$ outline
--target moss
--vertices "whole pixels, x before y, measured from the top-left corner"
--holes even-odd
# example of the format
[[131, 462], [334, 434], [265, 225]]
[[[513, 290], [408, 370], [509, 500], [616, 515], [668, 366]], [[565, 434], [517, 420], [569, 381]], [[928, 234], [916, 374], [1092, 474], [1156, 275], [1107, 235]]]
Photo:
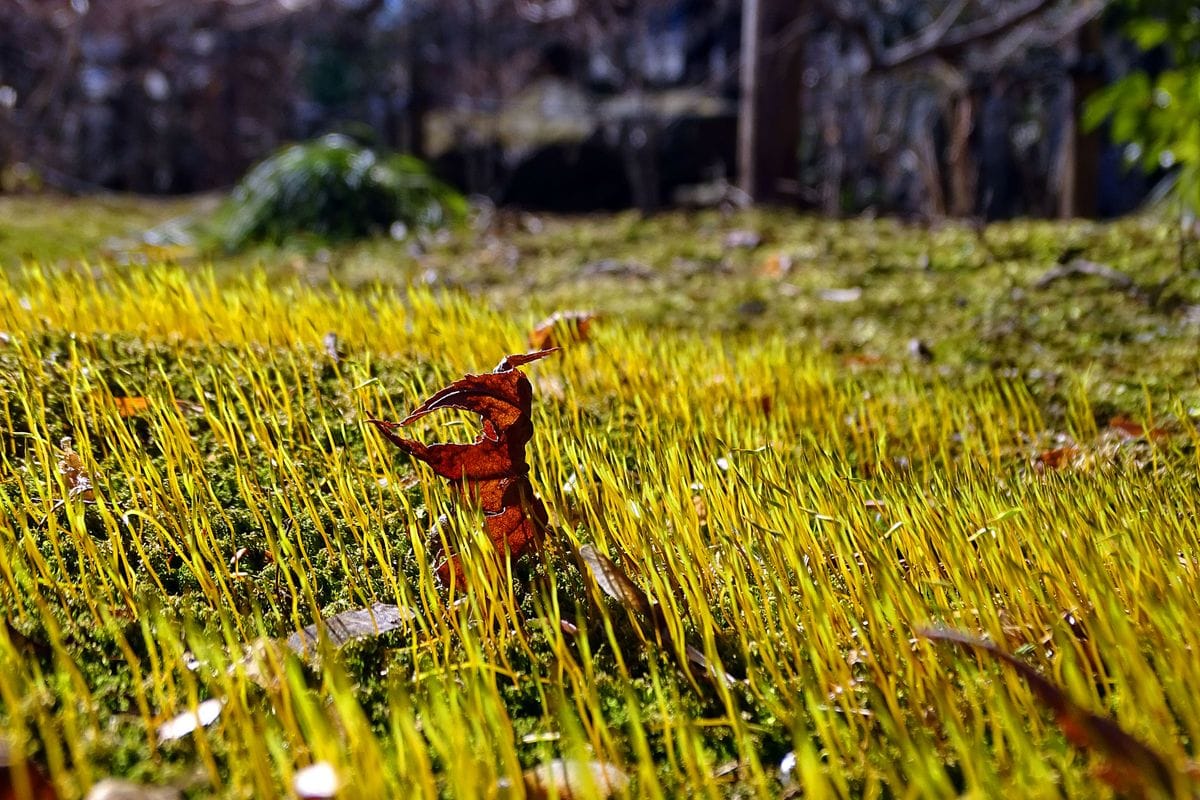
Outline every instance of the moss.
[[[1057, 581], [1120, 611], [1104, 624], [1120, 632], [1132, 606], [1156, 638], [1121, 651], [1123, 660], [1171, 647], [1169, 623], [1180, 606], [1149, 597], [1143, 606], [1105, 595], [1107, 564], [1065, 551], [1058, 527], [1098, 532], [1090, 552], [1128, 559], [1129, 533], [1190, 514], [1195, 430], [1187, 409], [1200, 406], [1191, 306], [1200, 304], [1195, 276], [1160, 225], [1135, 218], [1110, 227], [1033, 223], [919, 230], [888, 221], [821, 221], [762, 211], [542, 221], [537, 227], [503, 213], [490, 230], [422, 238], [415, 249], [376, 240], [323, 254], [285, 248], [262, 250], [266, 270], [281, 282], [320, 263], [321, 276], [403, 287], [432, 271], [442, 289], [444, 320], [408, 320], [441, 336], [437, 358], [368, 341], [347, 341], [347, 359], [333, 366], [313, 342], [181, 342], [127, 330], [90, 335], [50, 324], [0, 352], [0, 374], [19, 394], [0, 452], [25, 470], [4, 480], [5, 523], [28, 550], [12, 548], [19, 586], [36, 587], [44, 607], [26, 598], [3, 596], [30, 638], [45, 642], [55, 624], [66, 632], [62, 649], [22, 664], [50, 678], [4, 715], [61, 722], [78, 703], [77, 667], [90, 701], [86, 746], [69, 755], [95, 771], [169, 783], [209, 758], [195, 741], [153, 751], [134, 700], [168, 634], [222, 649], [262, 635], [282, 637], [311, 618], [361, 606], [397, 583], [414, 594], [422, 623], [408, 631], [353, 642], [320, 668], [301, 669], [303, 691], [252, 689], [230, 681], [223, 664], [193, 671], [180, 662], [163, 674], [202, 697], [236, 687], [241, 737], [212, 736], [212, 764], [230, 783], [194, 790], [196, 795], [249, 795], [244, 761], [257, 741], [282, 742], [278, 764], [329, 757], [347, 730], [393, 750], [424, 746], [442, 791], [463, 762], [435, 746], [460, 727], [480, 725], [454, 744], [481, 762], [510, 747], [521, 768], [567, 754], [569, 724], [603, 729], [601, 756], [651, 764], [666, 792], [686, 792], [680, 763], [709, 770], [753, 752], [772, 782], [784, 752], [807, 745], [850, 791], [883, 795], [938, 770], [940, 785], [978, 791], [996, 785], [924, 726], [947, 686], [922, 684], [916, 695], [877, 669], [845, 660], [849, 647], [905, 646], [914, 620], [891, 609], [898, 596], [928, 616], [1019, 613], [1027, 627], [1058, 611], [1039, 572], [1064, 563], [1096, 568], [1091, 585]], [[412, 555], [445, 496], [444, 486], [399, 483], [408, 465], [384, 461], [362, 431], [362, 416], [406, 407], [442, 382], [468, 345], [494, 356], [539, 315], [555, 308], [590, 306], [606, 314], [583, 353], [564, 353], [560, 398], [538, 385], [535, 483], [565, 528], [544, 558], [517, 565], [514, 617], [494, 630], [416, 590], [428, 578]], [[684, 625], [691, 642], [710, 632], [728, 670], [751, 675], [728, 694], [697, 690], [664, 648], [644, 641], [624, 609], [599, 597], [573, 563], [570, 537], [623, 547], [659, 601], [689, 604]], [[38, 527], [38, 503], [19, 509], [14, 498], [45, 495], [36, 437], [62, 429], [87, 442], [108, 507], [71, 508], [83, 521]], [[135, 538], [146, 544], [126, 564], [139, 580], [131, 605], [161, 628], [125, 616], [121, 591], [88, 585], [111, 621], [96, 626], [79, 577], [104, 573]], [[1029, 459], [1069, 431], [1104, 452], [1090, 474], [1041, 476]], [[1126, 271], [1140, 287], [1166, 287], [1155, 298], [1084, 276], [1038, 288], [1036, 282], [1069, 251]], [[168, 391], [203, 410], [127, 418], [80, 399], [111, 395], [166, 397]], [[1161, 577], [1191, 557], [1171, 527], [1139, 565], [1165, 594], [1176, 584]], [[1107, 439], [1097, 431], [1115, 414], [1168, 420], [1171, 438]], [[495, 698], [502, 720], [436, 719], [445, 696]], [[104, 514], [151, 507], [183, 554], [133, 516], [115, 528]], [[329, 464], [353, 465], [354, 499], [377, 506], [355, 518]], [[746, 614], [774, 614], [786, 602], [796, 615], [745, 638]], [[1015, 742], [1036, 710], [987, 718]], [[565, 696], [563, 676], [587, 668], [589, 697]], [[725, 246], [730, 231], [753, 228], [764, 242], [752, 248]], [[687, 532], [698, 545], [682, 566], [665, 558]], [[829, 697], [840, 686], [868, 714], [846, 714]], [[1068, 788], [1078, 788], [1067, 750], [1053, 751]], [[721, 593], [739, 575], [746, 605], [732, 608]], [[214, 266], [232, 281], [248, 265], [230, 258]], [[955, 736], [969, 740], [976, 723], [946, 717]], [[744, 796], [757, 789], [740, 771], [727, 788]], [[710, 518], [690, 528], [693, 503], [710, 502]], [[970, 755], [993, 755], [994, 739], [972, 740]], [[559, 646], [558, 618], [582, 624]], [[228, 595], [210, 596], [212, 574], [228, 581]], [[467, 342], [478, 330], [499, 331], [493, 341]]]

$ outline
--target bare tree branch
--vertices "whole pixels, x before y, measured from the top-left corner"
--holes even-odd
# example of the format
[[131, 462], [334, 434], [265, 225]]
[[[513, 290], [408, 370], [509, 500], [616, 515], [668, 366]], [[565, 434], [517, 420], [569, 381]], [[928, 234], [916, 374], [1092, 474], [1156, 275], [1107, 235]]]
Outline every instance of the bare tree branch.
[[973, 66], [986, 72], [1000, 69], [1018, 51], [1038, 46], [1055, 46], [1078, 31], [1101, 14], [1108, 5], [1108, 0], [1092, 0], [1083, 3], [1062, 18], [1053, 27], [1028, 26], [1015, 31], [1001, 39], [981, 63]]
[[874, 31], [872, 21], [860, 14], [847, 11], [838, 0], [816, 0], [823, 12], [862, 41], [868, 53], [870, 64], [869, 71], [876, 73], [897, 70], [927, 58], [954, 60], [959, 57], [971, 46], [988, 41], [1002, 35], [1030, 19], [1050, 6], [1055, 0], [1026, 0], [1008, 5], [1007, 9], [970, 23], [955, 27], [954, 23], [965, 8], [965, 2], [955, 1], [921, 35], [884, 49]]

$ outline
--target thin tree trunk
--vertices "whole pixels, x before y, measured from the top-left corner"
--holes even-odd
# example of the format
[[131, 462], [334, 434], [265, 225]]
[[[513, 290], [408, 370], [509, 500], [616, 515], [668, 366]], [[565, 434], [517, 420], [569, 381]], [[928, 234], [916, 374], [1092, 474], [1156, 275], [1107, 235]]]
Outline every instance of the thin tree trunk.
[[794, 185], [798, 175], [797, 151], [800, 131], [799, 117], [802, 63], [802, 36], [789, 36], [789, 26], [800, 18], [804, 4], [788, 0], [744, 0], [742, 17], [741, 90], [739, 114], [738, 169], [740, 187], [753, 202], [779, 201], [795, 194]]
[[1077, 63], [1072, 71], [1072, 104], [1073, 116], [1067, 133], [1070, 137], [1069, 165], [1064, 170], [1059, 212], [1061, 217], [1096, 217], [1099, 211], [1099, 164], [1103, 143], [1099, 130], [1085, 131], [1079, 123], [1084, 101], [1103, 85], [1101, 45], [1102, 29], [1098, 18], [1082, 28], [1079, 33], [1079, 54]]
[[950, 214], [956, 217], [966, 217], [974, 214], [977, 183], [977, 172], [970, 146], [970, 137], [975, 125], [975, 106], [973, 96], [968, 89], [957, 94], [952, 103], [953, 114], [949, 152], [950, 182]]

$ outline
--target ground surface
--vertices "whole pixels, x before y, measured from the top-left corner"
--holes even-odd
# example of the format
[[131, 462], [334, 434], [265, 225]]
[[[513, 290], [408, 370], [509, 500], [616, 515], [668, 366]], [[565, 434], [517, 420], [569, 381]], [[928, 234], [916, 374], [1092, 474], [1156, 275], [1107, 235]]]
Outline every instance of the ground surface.
[[[991, 637], [1089, 709], [1109, 715], [1175, 765], [1194, 755], [1200, 733], [1196, 518], [1198, 261], [1163, 224], [1141, 218], [1112, 225], [1016, 223], [984, 229], [907, 227], [893, 222], [822, 222], [773, 213], [704, 213], [574, 220], [503, 214], [456, 233], [328, 250], [310, 246], [208, 260], [186, 248], [141, 243], [132, 233], [193, 210], [194, 206], [0, 199], [0, 386], [0, 592], [7, 623], [0, 631], [0, 715], [10, 751], [30, 756], [72, 798], [108, 774], [183, 789], [189, 797], [265, 797], [285, 791], [303, 766], [327, 761], [348, 785], [339, 796], [496, 796], [521, 790], [523, 771], [557, 758], [601, 761], [625, 773], [636, 796], [953, 796], [1090, 797], [1104, 794], [1100, 755], [1073, 749], [1041, 700], [1011, 672], [915, 637], [921, 626], [946, 625]], [[528, 368], [534, 394], [531, 478], [556, 524], [546, 550], [501, 577], [476, 536], [480, 522], [431, 471], [384, 442], [366, 419], [398, 419], [447, 382], [528, 348], [527, 332], [542, 314], [569, 307], [601, 311], [587, 338]], [[329, 637], [297, 654], [283, 640], [318, 619], [375, 603], [398, 605], [395, 629], [339, 647]], [[662, 611], [610, 600], [575, 554], [586, 543], [611, 556]], [[469, 586], [449, 597], [433, 577], [425, 532], [443, 512], [465, 563]], [[209, 698], [224, 703], [208, 728], [161, 742], [159, 725]], [[472, 415], [424, 417], [414, 436], [469, 441]], [[1051, 270], [1082, 260], [1117, 271]], [[61, 437], [72, 436], [78, 463], [61, 455]]]

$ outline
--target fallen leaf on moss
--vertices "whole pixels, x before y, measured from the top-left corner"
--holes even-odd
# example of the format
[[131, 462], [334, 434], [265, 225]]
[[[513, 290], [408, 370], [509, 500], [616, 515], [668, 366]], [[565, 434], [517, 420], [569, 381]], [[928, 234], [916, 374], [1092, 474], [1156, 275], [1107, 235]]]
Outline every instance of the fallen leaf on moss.
[[135, 416], [149, 409], [150, 405], [148, 398], [139, 396], [114, 396], [112, 400], [119, 416], [126, 418]]
[[371, 606], [340, 613], [292, 633], [286, 640], [287, 646], [296, 653], [303, 655], [316, 647], [323, 633], [330, 643], [336, 647], [357, 639], [379, 635], [405, 626], [417, 616], [411, 609], [390, 604], [376, 603]]
[[774, 279], [779, 279], [788, 275], [791, 271], [793, 264], [791, 256], [785, 253], [780, 252], [776, 252], [768, 255], [761, 263], [758, 270], [759, 274], [763, 277]]
[[613, 561], [590, 545], [584, 545], [579, 548], [579, 556], [603, 592], [629, 610], [636, 612], [657, 625], [657, 620], [661, 615], [661, 610], [649, 598]]
[[849, 367], [866, 367], [879, 365], [885, 362], [883, 357], [877, 354], [871, 353], [857, 353], [846, 355], [842, 360], [842, 365]]
[[537, 324], [530, 333], [529, 342], [531, 349], [538, 351], [561, 347], [568, 344], [587, 341], [590, 329], [597, 316], [591, 311], [560, 311], [554, 313]]
[[1160, 427], [1146, 428], [1141, 424], [1125, 416], [1118, 415], [1113, 417], [1109, 420], [1108, 427], [1132, 438], [1145, 438], [1156, 441], [1168, 436], [1167, 431]]
[[1069, 445], [1042, 452], [1035, 458], [1035, 467], [1041, 470], [1049, 469], [1056, 470], [1068, 466], [1074, 462], [1080, 454], [1079, 447]]
[[1098, 776], [1115, 789], [1131, 797], [1181, 796], [1177, 792], [1189, 778], [1183, 771], [1176, 770], [1161, 754], [1125, 731], [1112, 719], [1086, 710], [1069, 697], [1066, 691], [1045, 678], [1034, 668], [992, 643], [959, 631], [946, 629], [924, 629], [917, 632], [919, 636], [935, 641], [948, 643], [988, 654], [1014, 669], [1025, 681], [1043, 706], [1052, 712], [1058, 725], [1069, 742], [1081, 750], [1101, 754], [1107, 762]]
[[696, 679], [728, 685], [735, 683], [737, 679], [727, 672], [717, 669], [701, 650], [685, 642], [682, 649], [685, 661], [679, 659], [675, 638], [659, 604], [653, 600], [642, 590], [609, 558], [590, 545], [584, 545], [579, 548], [579, 557], [603, 593], [615, 600], [628, 612], [636, 614], [649, 622], [661, 642], [682, 668]]
[[[507, 550], [515, 558], [539, 548], [548, 524], [548, 513], [529, 480], [525, 449], [533, 434], [531, 384], [519, 367], [556, 352], [554, 348], [506, 356], [490, 374], [469, 374], [434, 394], [399, 423], [369, 419], [392, 444], [429, 465], [435, 473], [449, 481], [462, 498], [480, 507], [484, 514], [484, 529], [489, 540], [499, 553]], [[460, 409], [480, 415], [483, 430], [470, 444], [440, 443], [429, 445], [397, 435], [396, 429], [441, 409]], [[450, 554], [436, 569], [446, 583], [455, 578], [461, 587], [464, 577], [456, 555]]]

